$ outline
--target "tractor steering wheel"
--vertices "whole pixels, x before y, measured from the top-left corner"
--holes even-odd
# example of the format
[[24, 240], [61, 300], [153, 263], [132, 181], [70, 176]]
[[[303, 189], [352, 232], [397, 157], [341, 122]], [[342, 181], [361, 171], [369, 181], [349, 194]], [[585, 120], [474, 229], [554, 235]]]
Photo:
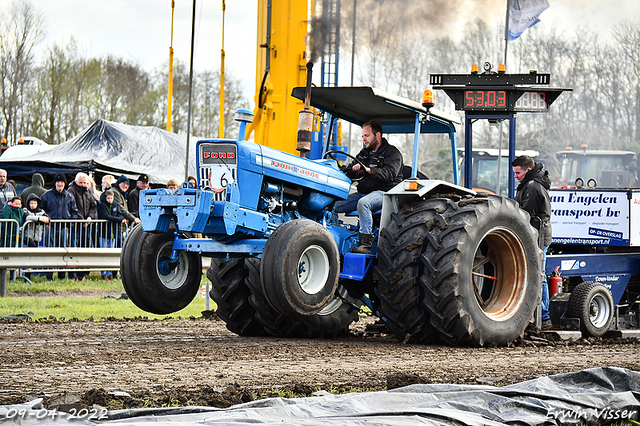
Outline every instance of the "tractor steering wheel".
[[[355, 162], [361, 166], [362, 170], [359, 174], [359, 176], [351, 179], [354, 183], [364, 178], [366, 172], [364, 170], [367, 166], [354, 156], [345, 152], [336, 150], [329, 150], [323, 155], [323, 159], [329, 157], [334, 160], [337, 161], [335, 157], [331, 154], [338, 154], [346, 156], [350, 158]], [[360, 175], [361, 172], [361, 177]]]

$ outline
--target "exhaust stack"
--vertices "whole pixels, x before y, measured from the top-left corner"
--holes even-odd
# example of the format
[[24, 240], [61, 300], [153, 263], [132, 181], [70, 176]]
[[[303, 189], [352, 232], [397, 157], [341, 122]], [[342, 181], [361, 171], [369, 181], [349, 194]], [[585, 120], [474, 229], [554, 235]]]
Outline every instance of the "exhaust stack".
[[307, 152], [311, 150], [311, 141], [313, 121], [313, 113], [310, 108], [310, 98], [313, 62], [307, 62], [307, 78], [304, 105], [304, 109], [299, 112], [299, 120], [296, 149], [300, 152], [302, 157]]

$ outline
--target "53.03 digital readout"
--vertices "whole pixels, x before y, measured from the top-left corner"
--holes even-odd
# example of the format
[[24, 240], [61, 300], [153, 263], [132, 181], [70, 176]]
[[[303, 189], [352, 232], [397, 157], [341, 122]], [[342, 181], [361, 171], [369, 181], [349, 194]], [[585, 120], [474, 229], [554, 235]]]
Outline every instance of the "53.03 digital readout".
[[507, 92], [503, 90], [465, 90], [464, 109], [467, 110], [507, 110]]
[[[506, 111], [510, 110], [509, 105], [510, 92], [503, 90], [464, 90], [464, 110], [477, 111]], [[548, 105], [545, 92], [540, 91], [527, 91], [521, 93], [515, 105], [510, 106], [512, 111], [519, 112], [525, 112], [548, 111]]]

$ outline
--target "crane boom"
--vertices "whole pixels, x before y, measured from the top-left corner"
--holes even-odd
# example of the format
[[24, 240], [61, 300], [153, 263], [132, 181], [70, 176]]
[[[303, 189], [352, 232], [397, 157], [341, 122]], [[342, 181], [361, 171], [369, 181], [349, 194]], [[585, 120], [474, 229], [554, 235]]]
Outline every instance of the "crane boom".
[[246, 140], [254, 131], [254, 142], [280, 150], [295, 154], [299, 112], [303, 107], [303, 102], [290, 96], [294, 87], [305, 85], [307, 54], [305, 38], [307, 34], [310, 11], [313, 10], [313, 0], [258, 0], [258, 13], [255, 106], [255, 115], [254, 122], [245, 136]]

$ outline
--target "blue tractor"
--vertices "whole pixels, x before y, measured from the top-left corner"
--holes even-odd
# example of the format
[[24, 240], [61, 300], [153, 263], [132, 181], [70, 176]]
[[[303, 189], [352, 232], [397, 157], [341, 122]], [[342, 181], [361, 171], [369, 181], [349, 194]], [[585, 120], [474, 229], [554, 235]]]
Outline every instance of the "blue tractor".
[[[537, 244], [537, 233], [529, 224], [529, 216], [511, 199], [476, 192], [448, 182], [416, 178], [421, 134], [446, 134], [451, 140], [454, 172], [457, 165], [455, 119], [415, 102], [365, 87], [314, 87], [310, 104], [329, 115], [360, 125], [372, 119], [380, 121], [386, 133], [414, 133], [413, 167], [408, 178], [385, 194], [382, 211], [376, 217], [372, 255], [350, 253], [358, 243], [358, 228], [351, 218], [332, 213], [334, 202], [347, 198], [352, 184], [328, 151], [323, 159], [311, 160], [243, 140], [246, 124], [252, 120], [250, 111], [239, 111], [240, 139], [200, 140], [197, 145], [198, 188], [183, 187], [174, 192], [163, 189], [146, 190], [140, 198], [141, 225], [133, 229], [122, 250], [121, 265], [123, 284], [131, 300], [144, 311], [165, 315], [187, 307], [199, 290], [202, 269], [201, 256], [212, 257], [207, 273], [212, 285], [211, 296], [228, 329], [242, 336], [331, 337], [344, 333], [364, 309], [379, 317], [398, 340], [424, 343], [438, 340], [453, 345], [505, 345], [522, 335], [540, 300], [541, 254]], [[292, 95], [302, 100], [305, 88], [297, 88]]]

